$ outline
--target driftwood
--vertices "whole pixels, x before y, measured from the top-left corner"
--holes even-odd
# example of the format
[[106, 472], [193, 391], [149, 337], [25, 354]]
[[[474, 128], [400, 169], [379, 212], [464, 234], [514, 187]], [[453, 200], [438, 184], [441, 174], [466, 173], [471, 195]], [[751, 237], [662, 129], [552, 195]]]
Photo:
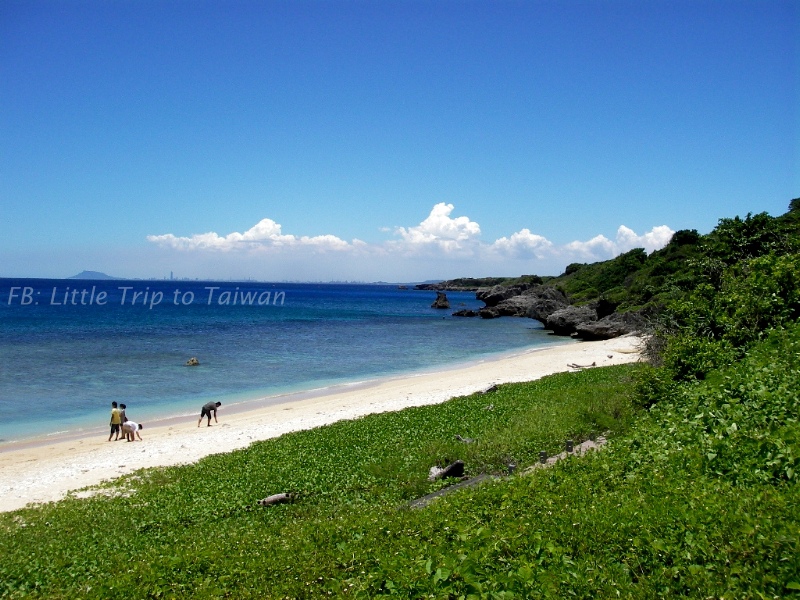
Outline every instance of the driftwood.
[[581, 365], [574, 363], [568, 363], [567, 366], [571, 368], [578, 369], [588, 368], [596, 366], [596, 362], [594, 362], [590, 365]]
[[286, 503], [294, 501], [294, 494], [288, 493], [278, 493], [280, 494], [275, 494], [262, 499], [258, 500], [257, 504], [264, 506], [268, 506], [276, 504]]

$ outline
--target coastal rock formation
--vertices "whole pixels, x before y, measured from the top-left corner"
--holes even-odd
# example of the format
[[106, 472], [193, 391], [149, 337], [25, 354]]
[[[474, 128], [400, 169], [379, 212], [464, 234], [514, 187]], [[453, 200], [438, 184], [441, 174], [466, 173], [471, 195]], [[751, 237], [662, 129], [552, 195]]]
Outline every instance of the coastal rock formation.
[[195, 357], [191, 357], [186, 363], [187, 366], [199, 366], [199, 360]]
[[501, 316], [500, 311], [497, 307], [484, 307], [479, 309], [478, 313], [481, 318], [488, 319], [497, 318]]
[[443, 292], [437, 291], [437, 295], [436, 299], [431, 306], [431, 308], [440, 309], [450, 309], [450, 304], [445, 293]]
[[555, 288], [542, 286], [537, 286], [523, 293], [523, 297], [531, 299], [525, 316], [538, 320], [544, 323], [547, 318], [556, 311], [569, 306], [569, 301], [564, 294]]
[[513, 316], [533, 318], [544, 322], [548, 316], [558, 310], [569, 306], [569, 302], [563, 294], [554, 288], [541, 285], [522, 284], [508, 287], [498, 286], [491, 288], [484, 288], [476, 293], [476, 298], [487, 304], [479, 313], [482, 318], [496, 318], [500, 316]]
[[553, 313], [570, 305], [569, 301], [562, 293], [554, 288], [538, 285], [524, 291], [519, 295], [500, 302], [497, 306], [502, 315], [529, 317], [543, 322]]
[[596, 321], [582, 323], [576, 326], [576, 332], [583, 340], [599, 340], [610, 339], [642, 329], [645, 324], [645, 319], [640, 313], [631, 311], [623, 313], [613, 313]]
[[452, 316], [463, 317], [476, 317], [480, 314], [478, 312], [471, 309], [462, 309], [452, 313]]
[[489, 307], [497, 306], [501, 302], [518, 295], [529, 288], [530, 284], [518, 284], [511, 286], [496, 285], [490, 288], [479, 288], [476, 293], [476, 298], [484, 302]]
[[548, 316], [544, 322], [546, 328], [551, 330], [558, 335], [570, 335], [576, 332], [579, 325], [592, 322], [597, 320], [597, 314], [595, 309], [589, 306], [569, 306], [554, 312]]
[[[617, 304], [601, 299], [585, 306], [571, 306], [568, 298], [556, 288], [538, 283], [522, 283], [509, 286], [499, 285], [479, 288], [475, 296], [487, 305], [477, 311], [477, 315], [485, 319], [491, 319], [503, 316], [525, 317], [535, 319], [541, 322], [556, 335], [576, 335], [588, 340], [608, 339], [641, 329], [644, 323], [643, 317], [637, 313], [616, 313]], [[463, 310], [453, 315], [457, 316], [474, 316], [474, 311]]]

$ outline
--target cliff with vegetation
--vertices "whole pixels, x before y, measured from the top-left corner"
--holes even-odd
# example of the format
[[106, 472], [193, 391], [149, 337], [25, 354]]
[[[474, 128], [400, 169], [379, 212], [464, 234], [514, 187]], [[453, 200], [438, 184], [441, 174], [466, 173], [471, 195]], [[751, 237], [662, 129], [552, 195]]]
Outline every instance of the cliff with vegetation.
[[516, 278], [457, 279], [434, 284], [440, 290], [475, 290], [477, 297], [487, 305], [476, 313], [458, 315], [491, 318], [503, 316], [522, 316], [540, 320], [547, 328], [560, 335], [576, 335], [585, 339], [609, 338], [635, 330], [648, 329], [669, 304], [700, 287], [717, 292], [723, 284], [723, 274], [728, 269], [763, 256], [786, 256], [797, 252], [800, 245], [800, 198], [790, 202], [788, 213], [774, 218], [766, 213], [721, 219], [717, 227], [705, 236], [694, 230], [677, 231], [667, 246], [648, 255], [643, 249], [634, 249], [611, 260], [589, 264], [574, 263], [567, 266], [564, 273], [556, 277], [523, 276]]

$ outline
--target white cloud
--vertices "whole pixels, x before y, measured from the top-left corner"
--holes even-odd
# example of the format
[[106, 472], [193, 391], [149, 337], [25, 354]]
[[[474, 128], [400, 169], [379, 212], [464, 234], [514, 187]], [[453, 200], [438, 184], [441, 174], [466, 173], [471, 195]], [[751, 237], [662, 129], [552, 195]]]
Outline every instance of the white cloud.
[[[311, 237], [305, 236], [300, 237], [282, 233], [281, 225], [270, 219], [265, 218], [244, 233], [233, 232], [225, 236], [221, 236], [214, 232], [193, 235], [189, 237], [179, 237], [172, 234], [154, 235], [148, 235], [147, 240], [162, 246], [183, 250], [218, 250], [223, 251], [288, 247], [310, 247], [321, 250], [345, 250], [351, 247], [349, 243], [333, 235], [324, 235]], [[359, 242], [364, 243], [354, 239], [354, 243]]]
[[503, 255], [518, 258], [543, 258], [552, 252], [553, 244], [543, 236], [531, 233], [529, 229], [525, 228], [508, 237], [502, 237], [496, 240], [491, 246], [492, 249]]
[[[481, 225], [465, 216], [453, 217], [454, 204], [437, 203], [419, 225], [380, 230], [392, 237], [382, 242], [370, 243], [357, 239], [348, 242], [334, 235], [302, 236], [283, 233], [281, 225], [266, 217], [247, 231], [220, 235], [214, 232], [184, 236], [169, 234], [147, 236], [148, 241], [162, 248], [175, 250], [186, 259], [184, 269], [188, 272], [192, 263], [197, 270], [212, 263], [227, 273], [239, 270], [244, 274], [265, 277], [309, 278], [376, 279], [404, 281], [444, 277], [496, 275], [512, 275], [521, 273], [556, 274], [571, 262], [592, 262], [610, 259], [635, 247], [643, 247], [648, 253], [667, 245], [674, 231], [664, 224], [641, 235], [621, 224], [614, 240], [600, 234], [586, 241], [577, 240], [560, 246], [526, 228], [488, 243], [480, 240]], [[194, 253], [217, 253], [214, 261], [197, 260]], [[309, 253], [319, 256], [329, 253], [330, 259], [306, 260]], [[264, 253], [280, 257], [280, 261], [263, 261]], [[346, 252], [348, 259], [342, 261], [340, 252]], [[227, 254], [230, 258], [223, 260], [219, 253]], [[174, 255], [170, 261], [179, 261]]]
[[563, 253], [582, 260], [591, 261], [607, 260], [634, 248], [644, 248], [648, 253], [664, 247], [670, 240], [675, 231], [665, 225], [657, 226], [641, 236], [622, 224], [617, 230], [616, 241], [612, 241], [601, 234], [587, 241], [574, 241], [564, 246]]
[[454, 204], [438, 203], [432, 209], [428, 217], [415, 227], [397, 227], [394, 232], [401, 237], [401, 241], [389, 243], [394, 247], [405, 251], [440, 250], [446, 253], [453, 253], [472, 250], [480, 235], [480, 225], [465, 216], [451, 218], [450, 215], [454, 209]]
[[607, 258], [611, 258], [617, 254], [615, 243], [602, 235], [598, 235], [587, 241], [574, 241], [567, 244], [563, 247], [563, 254], [572, 255], [585, 259], [603, 260]]
[[655, 227], [641, 236], [622, 224], [617, 231], [617, 247], [619, 252], [624, 252], [637, 247], [644, 248], [648, 253], [663, 248], [670, 240], [675, 233], [672, 229], [665, 225]]

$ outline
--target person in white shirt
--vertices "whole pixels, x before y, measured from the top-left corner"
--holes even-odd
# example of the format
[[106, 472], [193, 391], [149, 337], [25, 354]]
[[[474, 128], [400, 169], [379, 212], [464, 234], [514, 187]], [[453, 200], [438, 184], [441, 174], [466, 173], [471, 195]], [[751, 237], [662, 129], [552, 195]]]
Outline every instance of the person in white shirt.
[[127, 439], [127, 441], [131, 442], [135, 441], [134, 435], [137, 436], [140, 441], [143, 441], [141, 436], [139, 432], [143, 427], [142, 425], [132, 421], [128, 419], [122, 426], [122, 430], [123, 434]]

